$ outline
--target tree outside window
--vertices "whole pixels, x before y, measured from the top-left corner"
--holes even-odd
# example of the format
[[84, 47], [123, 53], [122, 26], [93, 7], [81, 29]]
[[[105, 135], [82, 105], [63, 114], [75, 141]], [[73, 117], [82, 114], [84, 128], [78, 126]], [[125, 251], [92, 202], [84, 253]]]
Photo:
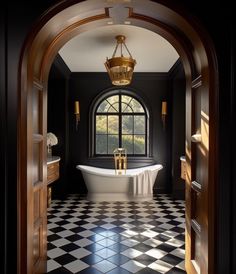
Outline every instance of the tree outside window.
[[113, 154], [114, 149], [120, 147], [126, 148], [128, 154], [135, 156], [145, 156], [147, 153], [147, 114], [142, 104], [135, 98], [126, 94], [122, 94], [122, 91], [118, 91], [118, 94], [112, 95], [101, 101], [97, 107], [95, 114], [95, 155], [109, 155]]

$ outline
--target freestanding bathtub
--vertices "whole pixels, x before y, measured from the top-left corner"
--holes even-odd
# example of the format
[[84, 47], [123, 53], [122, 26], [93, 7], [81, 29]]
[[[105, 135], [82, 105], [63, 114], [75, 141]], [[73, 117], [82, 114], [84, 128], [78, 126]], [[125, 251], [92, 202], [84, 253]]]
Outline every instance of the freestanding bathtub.
[[88, 190], [88, 194], [87, 199], [93, 201], [119, 201], [142, 200], [148, 200], [152, 198], [153, 194], [152, 190], [159, 170], [163, 169], [163, 165], [157, 164], [153, 165], [134, 169], [130, 169], [126, 170], [126, 174], [122, 175], [116, 175], [114, 169], [106, 169], [83, 165], [77, 165], [76, 168], [81, 170], [86, 186]]

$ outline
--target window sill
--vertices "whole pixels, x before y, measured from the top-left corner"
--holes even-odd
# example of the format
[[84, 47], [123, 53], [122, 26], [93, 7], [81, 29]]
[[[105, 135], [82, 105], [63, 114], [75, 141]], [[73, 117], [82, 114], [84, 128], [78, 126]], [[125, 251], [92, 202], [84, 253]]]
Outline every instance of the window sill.
[[[127, 159], [128, 163], [128, 167], [131, 168], [141, 167], [142, 166], [156, 164], [156, 161], [152, 158], [154, 157], [128, 157]], [[109, 157], [105, 156], [107, 157], [90, 157], [88, 160], [90, 164], [100, 166], [107, 166], [107, 164], [113, 165], [114, 161], [114, 159], [113, 157]]]

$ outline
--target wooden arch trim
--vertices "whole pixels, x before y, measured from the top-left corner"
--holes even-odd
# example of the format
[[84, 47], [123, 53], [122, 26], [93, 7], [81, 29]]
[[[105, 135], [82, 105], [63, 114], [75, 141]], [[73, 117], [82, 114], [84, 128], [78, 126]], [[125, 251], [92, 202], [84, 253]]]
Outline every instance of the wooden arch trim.
[[[18, 147], [18, 274], [30, 273], [32, 266], [29, 262], [28, 255], [30, 249], [27, 218], [30, 211], [28, 205], [33, 203], [30, 196], [31, 187], [29, 183], [31, 176], [29, 168], [32, 161], [31, 151], [32, 147], [30, 136], [32, 129], [30, 113], [32, 109], [31, 99], [33, 86], [35, 86], [45, 94], [47, 90], [48, 75], [52, 63], [59, 49], [73, 37], [83, 32], [96, 27], [105, 26], [111, 19], [109, 10], [115, 5], [109, 2], [109, 7], [106, 1], [97, 1], [97, 4], [93, 4], [89, 1], [66, 0], [59, 3], [44, 13], [38, 21], [28, 37], [23, 47], [19, 69], [19, 94]], [[176, 7], [172, 6], [170, 1], [139, 1], [136, 5], [132, 3], [129, 9], [129, 19], [132, 25], [146, 28], [159, 34], [169, 41], [177, 50], [183, 63], [186, 77], [186, 103], [192, 105], [192, 94], [196, 89], [196, 82], [198, 78], [207, 85], [202, 88], [209, 89], [208, 96], [212, 98], [210, 106], [205, 106], [211, 120], [209, 127], [209, 153], [208, 164], [209, 192], [214, 194], [216, 190], [216, 175], [218, 154], [217, 145], [217, 116], [218, 110], [217, 61], [214, 48], [211, 40], [205, 32], [187, 13], [178, 11]], [[201, 273], [214, 273], [214, 252], [215, 198], [204, 197], [204, 204], [208, 209], [208, 223], [211, 234], [205, 236], [209, 242], [210, 250], [205, 250], [208, 260], [206, 269]], [[187, 173], [188, 177], [187, 184], [191, 189], [192, 167], [193, 162], [191, 152], [191, 137], [195, 123], [192, 113], [193, 109], [189, 108], [186, 118], [187, 127], [186, 138]], [[45, 181], [46, 152], [42, 150], [43, 154], [41, 161], [43, 168], [42, 180]], [[42, 137], [38, 137], [45, 145], [46, 139], [46, 126], [42, 130]], [[46, 104], [46, 96], [42, 95], [42, 104]], [[157, 9], [160, 10], [154, 18], [153, 11]], [[42, 118], [46, 122], [46, 109]], [[79, 12], [84, 9], [84, 14]], [[187, 215], [192, 213], [187, 211]]]

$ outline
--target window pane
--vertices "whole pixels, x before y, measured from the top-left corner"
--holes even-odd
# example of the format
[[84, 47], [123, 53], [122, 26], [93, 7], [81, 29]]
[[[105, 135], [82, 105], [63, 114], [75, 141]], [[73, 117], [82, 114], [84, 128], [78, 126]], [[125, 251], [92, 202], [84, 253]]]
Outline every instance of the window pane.
[[119, 100], [119, 96], [118, 95], [114, 95], [109, 97], [106, 99], [112, 106], [113, 103], [117, 103]]
[[119, 105], [118, 100], [119, 102], [119, 96], [117, 95], [109, 97], [108, 98], [103, 101], [102, 101], [97, 110], [97, 112], [118, 112], [119, 110]]
[[134, 134], [145, 134], [145, 116], [137, 115], [138, 116], [134, 116]]
[[135, 118], [131, 115], [124, 115], [126, 116], [122, 116], [122, 134], [133, 134], [133, 125], [134, 119], [132, 118]]
[[119, 106], [118, 101], [119, 103], [119, 97], [118, 95], [114, 95], [114, 96], [109, 97], [105, 100], [107, 100], [108, 103], [109, 101], [110, 106], [113, 106], [111, 107], [110, 107], [109, 111], [112, 112], [118, 112], [119, 110]]
[[108, 102], [106, 100], [102, 102], [99, 106], [97, 112], [107, 112], [107, 110], [109, 107], [110, 106]]
[[134, 98], [127, 95], [122, 95], [121, 98], [121, 102], [128, 103], [129, 105], [129, 102]]
[[127, 154], [133, 154], [133, 135], [122, 135], [122, 147], [125, 148], [126, 148], [127, 152]]
[[117, 115], [112, 115], [108, 116], [108, 133], [111, 134], [118, 134], [119, 130], [119, 126], [118, 124], [119, 120]]
[[96, 135], [96, 153], [99, 154], [107, 154], [107, 135]]
[[122, 108], [122, 112], [128, 113], [133, 112], [133, 111], [129, 105], [125, 103], [122, 103], [121, 108]]
[[134, 135], [134, 154], [145, 154], [145, 135]]
[[141, 104], [135, 99], [133, 99], [130, 103], [130, 105], [134, 112], [139, 112], [143, 113], [144, 111], [144, 110]]
[[97, 115], [96, 118], [96, 134], [107, 134], [107, 116], [105, 115]]
[[119, 147], [119, 136], [117, 135], [108, 135], [108, 154], [113, 154], [114, 149]]
[[115, 103], [109, 106], [111, 107], [108, 108], [108, 112], [118, 112], [119, 108], [119, 103]]
[[129, 104], [132, 99], [132, 97], [126, 95], [122, 95], [121, 98], [121, 104], [122, 110], [120, 111], [125, 112], [132, 112], [134, 111], [130, 108]]

